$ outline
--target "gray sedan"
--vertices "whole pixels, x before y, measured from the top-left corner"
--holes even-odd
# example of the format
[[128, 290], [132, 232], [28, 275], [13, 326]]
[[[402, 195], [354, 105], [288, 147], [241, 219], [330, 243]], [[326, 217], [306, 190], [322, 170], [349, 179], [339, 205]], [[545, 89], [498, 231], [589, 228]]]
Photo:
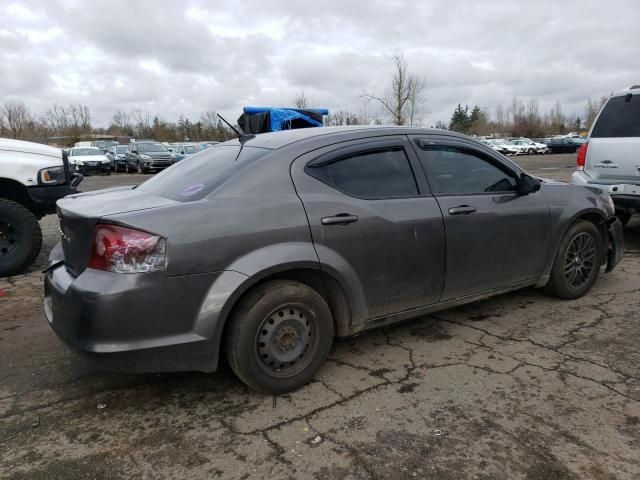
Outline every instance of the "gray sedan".
[[195, 154], [140, 185], [70, 196], [58, 202], [62, 241], [51, 253], [45, 277], [44, 311], [52, 328], [67, 344], [107, 368], [132, 372], [197, 370], [215, 371], [223, 353], [239, 378], [257, 390], [278, 394], [303, 386], [326, 361], [334, 336], [345, 336], [519, 288], [535, 286], [561, 298], [578, 298], [589, 291], [603, 266], [609, 272], [621, 258], [622, 234], [609, 195], [599, 190], [533, 178], [506, 157], [468, 137], [445, 131], [398, 127], [339, 127], [306, 129], [242, 137]]

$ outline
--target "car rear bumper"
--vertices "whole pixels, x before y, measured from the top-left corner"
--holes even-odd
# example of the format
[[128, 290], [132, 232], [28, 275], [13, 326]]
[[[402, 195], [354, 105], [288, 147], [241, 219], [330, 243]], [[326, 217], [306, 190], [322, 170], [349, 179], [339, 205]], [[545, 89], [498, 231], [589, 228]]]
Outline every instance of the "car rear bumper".
[[83, 355], [98, 366], [106, 369], [132, 373], [180, 371], [214, 371], [217, 367], [219, 341], [212, 341], [214, 329], [210, 319], [202, 314], [202, 306], [210, 287], [219, 274], [210, 274], [167, 277], [163, 273], [123, 274], [87, 269], [77, 277], [68, 272], [62, 259], [62, 250], [59, 244], [51, 253], [44, 279], [44, 311], [48, 322], [55, 333], [69, 346]]
[[605, 272], [611, 272], [620, 261], [622, 257], [624, 248], [624, 241], [623, 226], [619, 219], [614, 216], [609, 222], [609, 238], [607, 256], [607, 263]]
[[636, 184], [616, 183], [612, 181], [599, 182], [591, 177], [583, 171], [577, 171], [572, 174], [571, 183], [586, 186], [598, 188], [609, 193], [615, 205], [618, 207], [626, 209], [640, 209], [640, 185]]

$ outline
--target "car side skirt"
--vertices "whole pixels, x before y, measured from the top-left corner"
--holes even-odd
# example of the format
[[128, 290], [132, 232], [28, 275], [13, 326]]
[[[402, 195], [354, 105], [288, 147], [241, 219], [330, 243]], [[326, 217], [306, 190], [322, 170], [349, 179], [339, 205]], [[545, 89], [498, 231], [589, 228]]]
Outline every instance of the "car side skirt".
[[511, 291], [516, 290], [535, 285], [539, 282], [540, 278], [534, 278], [501, 287], [441, 302], [401, 312], [388, 316], [375, 318], [368, 320], [365, 324], [355, 327], [351, 332], [352, 335], [361, 331], [393, 324], [402, 321], [412, 319], [438, 311], [444, 310], [480, 300]]

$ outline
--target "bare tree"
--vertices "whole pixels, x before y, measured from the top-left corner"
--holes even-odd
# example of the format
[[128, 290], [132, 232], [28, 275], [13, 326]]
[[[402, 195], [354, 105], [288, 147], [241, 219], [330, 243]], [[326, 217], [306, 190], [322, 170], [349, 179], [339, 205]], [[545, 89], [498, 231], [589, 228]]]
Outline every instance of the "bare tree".
[[45, 120], [49, 127], [51, 131], [59, 135], [64, 135], [68, 131], [69, 127], [69, 122], [68, 113], [64, 106], [53, 104], [53, 107], [45, 112], [44, 116]]
[[422, 78], [415, 77], [411, 82], [409, 100], [409, 124], [413, 126], [417, 116], [424, 102], [424, 90], [426, 85], [426, 81]]
[[121, 110], [117, 110], [112, 118], [112, 124], [122, 131], [130, 129], [131, 125], [131, 115], [128, 113]]
[[6, 125], [14, 139], [21, 138], [25, 130], [31, 121], [31, 115], [27, 106], [23, 102], [15, 101], [6, 101], [2, 106], [0, 110], [0, 115], [3, 119], [3, 124], [7, 124]]
[[364, 92], [362, 96], [379, 102], [385, 110], [391, 114], [393, 123], [397, 125], [405, 125], [408, 119], [412, 123], [422, 100], [422, 96], [425, 84], [423, 80], [414, 75], [409, 73], [407, 63], [404, 55], [400, 54], [393, 57], [394, 71], [391, 82], [391, 85], [383, 96], [377, 96], [371, 93]]
[[599, 112], [607, 101], [610, 96], [603, 96], [599, 99], [593, 100], [590, 98], [587, 100], [585, 116], [585, 126], [588, 130], [590, 128]]
[[294, 106], [295, 104], [296, 108], [302, 109], [309, 108], [309, 106], [310, 102], [305, 93], [304, 89], [296, 94], [294, 101]]
[[151, 138], [153, 134], [152, 121], [150, 113], [140, 108], [133, 109], [132, 116], [135, 123], [134, 128], [134, 132], [137, 138]]

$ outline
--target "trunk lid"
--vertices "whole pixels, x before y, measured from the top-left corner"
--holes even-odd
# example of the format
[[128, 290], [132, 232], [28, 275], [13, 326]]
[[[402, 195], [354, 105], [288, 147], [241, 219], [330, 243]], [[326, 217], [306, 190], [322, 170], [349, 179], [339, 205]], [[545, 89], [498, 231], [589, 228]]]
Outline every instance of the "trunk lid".
[[175, 204], [175, 201], [157, 196], [146, 194], [129, 186], [79, 194], [63, 198], [57, 202], [57, 209], [60, 225], [61, 242], [64, 253], [66, 267], [74, 275], [80, 275], [86, 268], [92, 251], [94, 227], [103, 216], [157, 208]]
[[593, 179], [610, 180], [614, 180], [620, 183], [640, 184], [640, 137], [603, 138], [600, 137], [596, 138], [591, 138], [589, 141], [585, 166], [585, 170]]

